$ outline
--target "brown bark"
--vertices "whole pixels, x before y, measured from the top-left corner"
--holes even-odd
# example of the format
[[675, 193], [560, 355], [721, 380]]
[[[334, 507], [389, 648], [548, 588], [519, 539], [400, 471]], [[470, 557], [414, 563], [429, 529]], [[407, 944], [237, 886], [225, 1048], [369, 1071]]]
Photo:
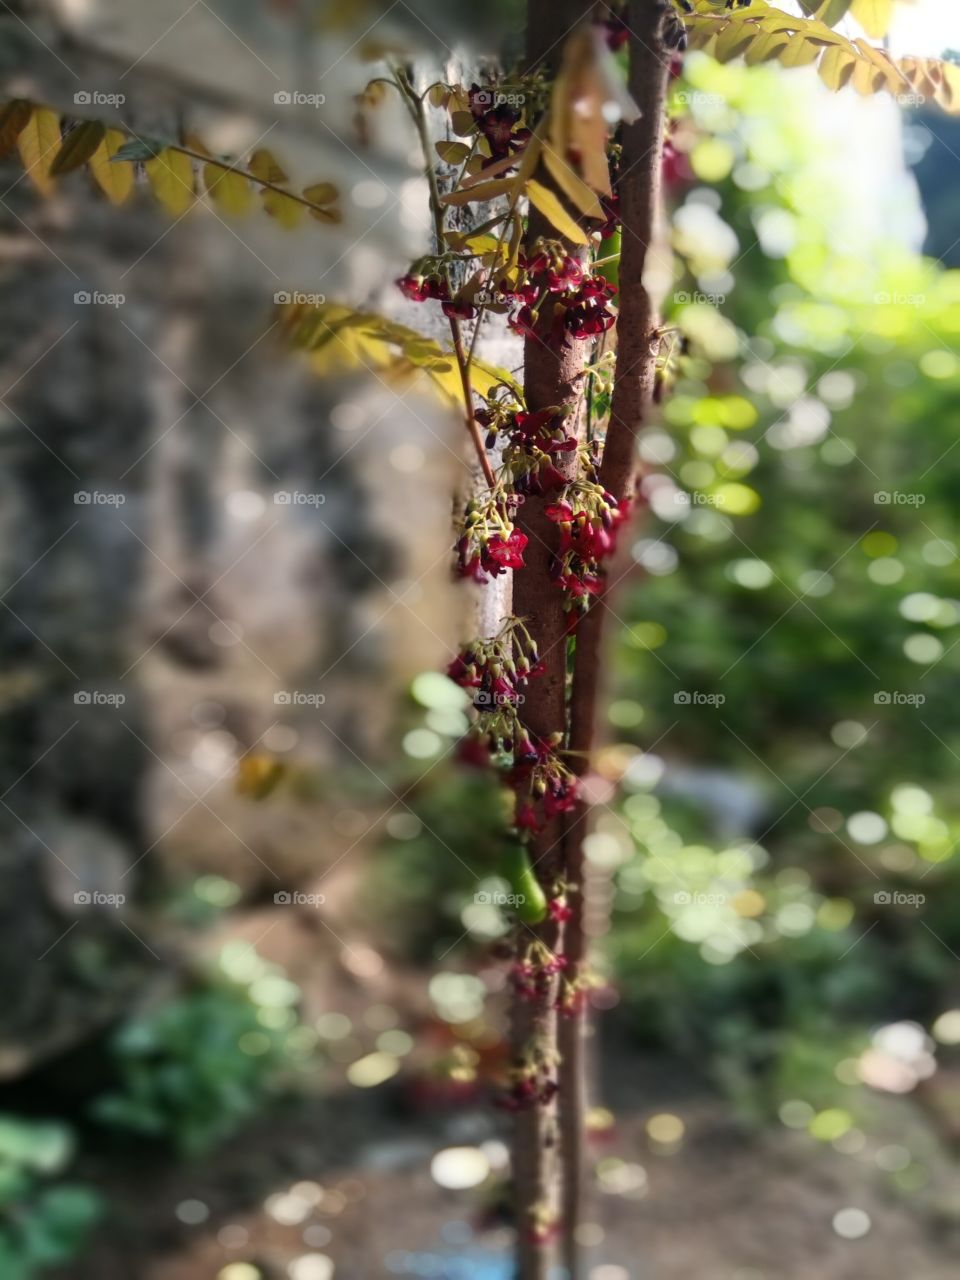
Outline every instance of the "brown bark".
[[[525, 619], [545, 665], [545, 673], [528, 687], [520, 718], [532, 732], [544, 738], [566, 730], [567, 642], [563, 596], [549, 575], [557, 543], [557, 527], [545, 517], [546, 499], [531, 495], [519, 509], [517, 525], [528, 538], [524, 570], [514, 577], [514, 613]], [[539, 1210], [555, 1211], [557, 1139], [555, 1106], [533, 1108], [518, 1112], [512, 1149], [518, 1237], [518, 1280], [546, 1280], [553, 1250], [550, 1242], [530, 1234]], [[524, 380], [526, 404], [531, 411], [578, 402], [582, 397], [584, 354], [576, 343], [565, 344], [553, 332], [553, 308], [548, 304], [542, 308], [535, 336], [524, 340]], [[555, 69], [568, 33], [591, 15], [594, 5], [580, 0], [529, 0], [526, 71]], [[553, 985], [534, 1001], [515, 1002], [512, 1035], [514, 1055], [520, 1060], [534, 1042], [555, 1055], [556, 1039], [555, 990]], [[531, 840], [531, 859], [542, 885], [551, 888], [563, 868], [563, 827], [556, 819]], [[539, 236], [557, 239], [557, 231], [532, 209], [525, 239], [529, 248]], [[557, 947], [557, 927], [549, 923], [536, 931], [551, 949]], [[569, 254], [583, 255], [582, 246], [566, 245]], [[572, 472], [576, 462], [567, 455], [566, 464]]]
[[[643, 279], [660, 200], [660, 173], [670, 55], [660, 39], [661, 12], [655, 0], [631, 0], [628, 17], [630, 28], [630, 90], [641, 112], [636, 122], [624, 127], [619, 193], [623, 220], [615, 382], [601, 469], [601, 481], [618, 499], [632, 495], [636, 470], [635, 437], [652, 403], [658, 340], [656, 311]], [[581, 1280], [583, 1263], [575, 1232], [581, 1217], [586, 1184], [585, 1150], [586, 1076], [585, 1051], [586, 1011], [578, 1006], [573, 1014], [561, 1020], [558, 1041], [561, 1064], [559, 1102], [564, 1179], [563, 1192], [564, 1260], [570, 1280]], [[595, 738], [601, 651], [606, 608], [601, 596], [581, 621], [577, 633], [570, 712], [571, 767], [584, 774], [589, 768]], [[568, 818], [564, 840], [568, 898], [574, 914], [565, 931], [566, 978], [575, 985], [584, 974], [587, 941], [583, 926], [583, 839], [589, 827], [590, 812], [583, 802]]]

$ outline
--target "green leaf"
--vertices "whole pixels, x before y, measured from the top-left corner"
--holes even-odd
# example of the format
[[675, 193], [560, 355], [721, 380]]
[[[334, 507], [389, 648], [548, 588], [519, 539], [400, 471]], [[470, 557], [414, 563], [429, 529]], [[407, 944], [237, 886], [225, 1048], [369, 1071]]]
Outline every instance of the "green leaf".
[[55, 176], [67, 173], [79, 168], [89, 160], [97, 150], [106, 134], [106, 129], [103, 124], [93, 121], [85, 121], [70, 131], [64, 140], [50, 168], [50, 173]]
[[470, 153], [470, 149], [465, 143], [450, 140], [436, 142], [435, 147], [436, 151], [441, 160], [450, 165], [460, 165]]
[[118, 148], [113, 158], [117, 161], [147, 161], [159, 155], [166, 145], [163, 141], [145, 138], [136, 138], [128, 141]]

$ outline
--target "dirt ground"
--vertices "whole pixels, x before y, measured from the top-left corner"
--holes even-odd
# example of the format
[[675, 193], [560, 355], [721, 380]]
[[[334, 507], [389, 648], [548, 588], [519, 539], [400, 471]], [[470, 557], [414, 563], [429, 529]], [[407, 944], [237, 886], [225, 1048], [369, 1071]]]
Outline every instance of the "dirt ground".
[[[101, 1187], [110, 1207], [109, 1220], [83, 1261], [57, 1273], [57, 1280], [383, 1280], [423, 1276], [436, 1280], [511, 1280], [509, 1216], [504, 1207], [507, 1118], [480, 1096], [451, 1107], [433, 1093], [416, 1093], [403, 1073], [373, 1088], [353, 1087], [343, 1055], [310, 1090], [285, 1101], [207, 1159], [190, 1166], [160, 1160], [155, 1153], [99, 1150], [81, 1172]], [[593, 1147], [600, 1175], [585, 1230], [590, 1280], [957, 1280], [960, 1251], [960, 1169], [949, 1151], [949, 1136], [916, 1099], [876, 1095], [877, 1115], [863, 1141], [844, 1152], [777, 1124], [754, 1128], [734, 1120], [730, 1105], [684, 1063], [640, 1051], [613, 1014], [603, 1020], [605, 1078], [601, 1092], [615, 1119]], [[230, 935], [258, 938], [262, 954], [284, 965], [302, 987], [307, 1021], [333, 1009], [348, 1015], [357, 1038], [353, 1057], [373, 1049], [370, 1012], [388, 1002], [404, 1026], [416, 1030], [428, 1008], [424, 973], [391, 968], [361, 980], [341, 964], [326, 930], [271, 929], [269, 911], [231, 922]], [[432, 1177], [431, 1160], [448, 1148], [465, 1148], [465, 1160], [490, 1166], [488, 1179], [468, 1190], [446, 1190]], [[913, 1190], [898, 1188], [881, 1154], [908, 1151], [920, 1175]], [[851, 1209], [854, 1239], [839, 1233], [833, 1220]], [[680, 1137], [671, 1139], [647, 1123], [664, 1114]]]
[[[110, 1187], [115, 1223], [84, 1262], [62, 1273], [63, 1280], [339, 1280], [377, 1280], [381, 1277], [432, 1277], [436, 1280], [510, 1280], [509, 1231], [484, 1192], [442, 1190], [431, 1177], [430, 1158], [442, 1147], [481, 1147], [495, 1166], [502, 1156], [502, 1123], [486, 1109], [426, 1114], [405, 1110], [395, 1085], [300, 1101], [250, 1129], [202, 1167], [131, 1170]], [[732, 1123], [723, 1102], [704, 1093], [674, 1062], [618, 1060], [620, 1080], [611, 1086], [619, 1119], [597, 1154], [608, 1171], [588, 1228], [592, 1280], [916, 1280], [955, 1280], [960, 1237], [954, 1212], [937, 1212], [930, 1197], [915, 1201], [886, 1187], [867, 1151], [847, 1156], [785, 1129], [753, 1134]], [[655, 1147], [645, 1129], [650, 1115], [666, 1111], [684, 1121], [684, 1139], [674, 1147]], [[844, 1239], [833, 1229], [834, 1214], [851, 1207], [869, 1215], [869, 1228], [860, 1239]]]

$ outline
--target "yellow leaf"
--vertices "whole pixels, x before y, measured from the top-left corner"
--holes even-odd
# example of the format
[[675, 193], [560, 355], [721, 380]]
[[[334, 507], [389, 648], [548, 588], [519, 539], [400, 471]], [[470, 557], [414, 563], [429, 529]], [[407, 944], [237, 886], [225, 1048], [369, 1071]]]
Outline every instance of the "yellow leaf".
[[320, 222], [329, 225], [333, 225], [340, 224], [343, 219], [342, 211], [337, 207], [329, 206], [327, 207], [310, 208], [308, 211], [311, 217]]
[[269, 189], [263, 189], [262, 196], [264, 208], [269, 215], [273, 217], [286, 229], [294, 229], [300, 224], [306, 212], [306, 207], [301, 203], [282, 193]]
[[786, 67], [796, 67], [809, 65], [815, 61], [821, 52], [820, 46], [808, 41], [802, 35], [798, 34], [791, 37], [778, 56], [779, 63]]
[[68, 133], [54, 159], [50, 169], [51, 176], [58, 176], [82, 167], [96, 151], [106, 132], [104, 125], [93, 121], [83, 121]]
[[274, 758], [264, 754], [247, 753], [238, 761], [235, 782], [235, 790], [239, 795], [258, 800], [266, 798], [275, 788], [283, 777], [286, 770], [284, 765]]
[[529, 200], [565, 238], [574, 243], [588, 245], [590, 240], [574, 219], [565, 209], [556, 194], [535, 180], [530, 180], [526, 189]]
[[941, 74], [941, 81], [936, 95], [938, 103], [948, 112], [953, 113], [960, 111], [960, 68], [951, 63], [943, 63], [940, 68]]
[[778, 58], [790, 39], [789, 33], [781, 31], [768, 33], [754, 40], [745, 51], [744, 57], [747, 65], [755, 65]]
[[20, 133], [29, 121], [33, 110], [31, 103], [22, 99], [15, 99], [4, 106], [0, 112], [0, 157], [12, 149]]
[[906, 77], [886, 53], [874, 47], [862, 39], [858, 39], [854, 44], [871, 74], [855, 72], [853, 83], [861, 92], [865, 92], [865, 85], [870, 84], [874, 93], [883, 89], [887, 89], [893, 93], [909, 92], [911, 86]]
[[474, 201], [487, 201], [512, 192], [515, 188], [516, 178], [501, 178], [477, 184], [468, 188], [455, 191], [441, 197], [441, 203], [455, 206], [464, 205]]
[[303, 196], [312, 203], [321, 206], [331, 204], [339, 198], [339, 191], [334, 184], [327, 182], [322, 182], [311, 185], [304, 189]]
[[121, 205], [129, 197], [134, 185], [134, 165], [128, 161], [112, 161], [113, 157], [126, 140], [125, 135], [118, 130], [108, 129], [89, 162], [89, 166], [95, 180], [110, 202], [115, 205]]
[[583, 214], [592, 218], [603, 219], [604, 213], [596, 194], [591, 189], [558, 154], [547, 148], [544, 153], [545, 166], [564, 193]]
[[253, 193], [247, 179], [235, 171], [215, 163], [208, 163], [203, 169], [205, 186], [216, 206], [224, 213], [231, 216], [242, 216], [249, 212], [253, 199]]
[[724, 30], [719, 35], [713, 52], [715, 58], [721, 62], [732, 61], [745, 52], [746, 48], [761, 35], [755, 25], [731, 19]]
[[194, 177], [191, 159], [180, 152], [165, 147], [156, 157], [145, 162], [146, 172], [152, 189], [159, 202], [175, 217], [180, 217], [188, 210], [194, 199]]
[[45, 196], [51, 194], [55, 186], [50, 170], [61, 142], [61, 135], [58, 115], [47, 107], [34, 107], [29, 120], [19, 134], [17, 141], [17, 147], [27, 173], [36, 188]]
[[824, 82], [832, 91], [838, 91], [845, 86], [850, 83], [855, 71], [857, 61], [856, 56], [849, 53], [840, 47], [827, 49], [819, 65], [819, 75]]
[[863, 28], [870, 37], [878, 39], [886, 35], [890, 25], [893, 13], [893, 0], [853, 0], [850, 10], [850, 14]]
[[261, 181], [276, 183], [284, 183], [288, 180], [286, 174], [271, 152], [266, 149], [259, 149], [252, 154], [248, 167], [250, 172]]
[[[602, 111], [614, 92], [604, 65], [599, 61], [596, 43], [586, 30], [577, 30], [565, 43], [560, 73], [555, 80], [550, 109], [550, 143], [557, 154], [564, 158], [571, 150], [577, 154], [582, 177], [592, 189], [606, 195], [611, 193], [606, 147], [608, 126]], [[629, 117], [629, 109], [623, 112], [625, 119]]]

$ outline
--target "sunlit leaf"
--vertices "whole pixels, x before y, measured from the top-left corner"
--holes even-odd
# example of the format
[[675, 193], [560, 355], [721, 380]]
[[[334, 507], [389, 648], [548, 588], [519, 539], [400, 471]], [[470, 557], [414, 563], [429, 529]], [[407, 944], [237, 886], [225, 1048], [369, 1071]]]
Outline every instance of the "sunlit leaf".
[[487, 201], [511, 193], [515, 190], [516, 180], [512, 178], [501, 178], [484, 182], [449, 193], [441, 198], [441, 202], [449, 205], [460, 206], [476, 201]]
[[123, 144], [124, 136], [119, 130], [108, 129], [95, 152], [90, 158], [89, 167], [96, 182], [112, 204], [120, 205], [128, 198], [134, 187], [134, 170], [132, 162], [116, 161], [117, 154]]
[[586, 216], [599, 219], [604, 217], [603, 209], [596, 194], [557, 153], [548, 148], [544, 151], [544, 161], [546, 168], [563, 192], [578, 209]]
[[574, 243], [586, 245], [590, 243], [589, 238], [576, 221], [567, 211], [555, 193], [535, 180], [530, 180], [526, 189], [529, 200], [565, 238]]
[[886, 35], [892, 19], [894, 0], [852, 0], [850, 11], [851, 15], [863, 28], [870, 37], [878, 39]]
[[247, 179], [237, 172], [213, 162], [205, 165], [203, 169], [204, 181], [206, 189], [217, 208], [224, 213], [231, 216], [242, 216], [249, 212], [253, 202], [253, 192]]
[[17, 147], [29, 177], [38, 190], [44, 195], [49, 195], [56, 185], [51, 176], [51, 167], [61, 142], [59, 116], [47, 107], [34, 107], [29, 120], [17, 137]]
[[161, 204], [175, 217], [180, 217], [189, 209], [194, 199], [194, 175], [190, 157], [166, 147], [159, 155], [146, 162], [145, 167], [152, 190]]

